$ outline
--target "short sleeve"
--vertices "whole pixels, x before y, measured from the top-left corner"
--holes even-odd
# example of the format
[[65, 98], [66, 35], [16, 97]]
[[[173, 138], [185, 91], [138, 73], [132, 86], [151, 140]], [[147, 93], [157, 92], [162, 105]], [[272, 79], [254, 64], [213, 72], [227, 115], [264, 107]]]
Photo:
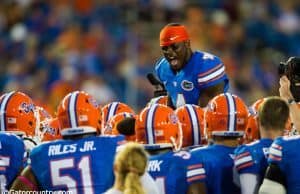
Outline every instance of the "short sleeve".
[[258, 174], [259, 173], [259, 169], [256, 167], [253, 156], [252, 157], [251, 151], [249, 148], [249, 147], [243, 145], [243, 146], [238, 147], [235, 151], [234, 165], [237, 170], [239, 174], [248, 173]]
[[191, 152], [192, 155], [188, 163], [187, 168], [186, 175], [187, 183], [190, 184], [196, 183], [199, 182], [204, 182], [206, 179], [206, 170], [205, 170], [203, 161], [201, 161], [201, 157], [197, 157], [196, 154], [199, 155], [199, 153], [193, 152]]
[[269, 150], [269, 152], [268, 163], [272, 164], [276, 164], [279, 165], [281, 163], [283, 155], [282, 143], [283, 143], [281, 138], [277, 139], [272, 143], [272, 144]]
[[213, 55], [208, 53], [204, 53], [202, 57], [203, 61], [203, 68], [200, 69], [202, 70], [198, 72], [197, 78], [198, 86], [201, 88], [207, 88], [207, 87], [215, 85], [223, 81], [225, 81], [225, 82], [227, 86], [228, 80], [225, 70], [225, 66], [219, 58]]

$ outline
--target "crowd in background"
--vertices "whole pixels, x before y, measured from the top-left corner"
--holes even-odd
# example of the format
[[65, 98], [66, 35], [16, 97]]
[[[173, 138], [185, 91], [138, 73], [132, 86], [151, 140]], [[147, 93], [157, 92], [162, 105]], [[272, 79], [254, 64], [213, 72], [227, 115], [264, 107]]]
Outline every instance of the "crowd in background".
[[193, 49], [210, 52], [220, 57], [225, 64], [231, 85], [230, 91], [239, 95], [249, 104], [260, 98], [265, 96], [278, 94], [278, 82], [277, 67], [280, 61], [285, 61], [290, 56], [300, 56], [300, 2], [295, 0], [229, 0], [91, 0], [1, 0], [0, 8], [0, 94], [11, 90], [22, 91], [30, 95], [35, 101], [47, 106], [48, 110], [52, 113], [60, 100], [69, 92], [75, 90], [83, 90], [98, 98], [99, 102], [103, 105], [114, 100], [124, 102], [139, 111], [153, 95], [153, 89], [146, 79], [146, 74], [153, 71], [154, 65], [161, 55], [159, 44], [159, 31], [166, 24], [170, 22], [181, 22], [186, 25], [189, 32]]

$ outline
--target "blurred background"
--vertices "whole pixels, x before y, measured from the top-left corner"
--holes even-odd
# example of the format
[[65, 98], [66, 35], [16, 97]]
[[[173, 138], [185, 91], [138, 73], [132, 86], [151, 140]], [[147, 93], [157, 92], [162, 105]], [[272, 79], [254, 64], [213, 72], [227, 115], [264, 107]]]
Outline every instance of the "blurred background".
[[292, 0], [144, 0], [0, 0], [0, 93], [15, 90], [19, 90], [28, 94], [39, 104], [45, 106], [49, 112], [54, 113], [57, 105], [64, 95], [74, 90], [84, 90], [95, 96], [102, 105], [112, 101], [118, 101], [126, 103], [138, 111], [149, 101], [153, 94], [153, 89], [146, 79], [146, 74], [153, 71], [155, 62], [162, 56], [159, 45], [159, 30], [169, 22], [183, 22], [189, 31], [193, 49], [210, 52], [218, 56], [223, 60], [230, 78], [231, 91], [241, 96], [249, 105], [259, 98], [269, 95], [278, 95], [278, 84], [277, 67], [280, 61], [285, 61], [291, 55], [300, 55], [300, 1]]

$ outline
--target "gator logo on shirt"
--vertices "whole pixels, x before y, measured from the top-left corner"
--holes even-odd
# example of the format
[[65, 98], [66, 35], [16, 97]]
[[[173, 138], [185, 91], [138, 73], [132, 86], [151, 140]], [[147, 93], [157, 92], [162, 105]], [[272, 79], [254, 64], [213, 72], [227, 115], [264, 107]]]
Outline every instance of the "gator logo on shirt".
[[185, 80], [184, 79], [181, 83], [181, 86], [183, 90], [190, 91], [194, 89], [194, 84], [192, 82]]

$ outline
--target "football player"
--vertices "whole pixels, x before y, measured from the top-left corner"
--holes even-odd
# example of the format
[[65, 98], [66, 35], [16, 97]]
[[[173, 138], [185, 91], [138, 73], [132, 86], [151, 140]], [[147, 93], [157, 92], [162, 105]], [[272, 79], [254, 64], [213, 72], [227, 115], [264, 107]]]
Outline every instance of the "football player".
[[192, 51], [189, 36], [186, 27], [177, 23], [170, 23], [163, 27], [163, 28], [160, 32], [160, 46], [164, 57], [158, 60], [155, 66], [155, 72], [158, 78], [163, 84], [171, 98], [172, 103], [175, 108], [185, 104], [191, 104], [200, 105], [201, 107], [205, 107], [210, 99], [220, 93], [226, 92], [229, 86], [228, 79], [225, 71], [225, 67], [220, 58], [212, 54], [200, 51]]
[[3, 94], [0, 98], [0, 131], [4, 131], [14, 133], [23, 138], [26, 148], [26, 150], [29, 151], [35, 146], [41, 142], [41, 136], [38, 112], [32, 99], [27, 95], [25, 93], [12, 91], [8, 93]]
[[263, 98], [256, 100], [248, 109], [249, 111], [247, 128], [246, 128], [243, 144], [250, 143], [259, 139], [260, 139], [260, 137], [258, 121], [257, 116], [258, 118], [258, 110], [261, 104], [264, 102], [265, 98]]
[[10, 187], [15, 178], [16, 178], [23, 168], [24, 166], [25, 146], [21, 138], [11, 133], [0, 132], [0, 193], [5, 193]]
[[177, 117], [173, 110], [169, 107], [158, 104], [154, 104], [145, 108], [144, 108], [136, 119], [135, 124], [136, 138], [138, 142], [144, 144], [147, 151], [151, 154], [148, 166], [148, 171], [155, 180], [161, 194], [175, 194], [190, 193], [189, 188], [190, 186], [187, 181], [189, 174], [195, 169], [194, 166], [189, 166], [190, 152], [180, 149], [182, 145], [182, 129]]
[[213, 98], [209, 103], [204, 113], [204, 121], [205, 125], [204, 132], [208, 139], [213, 141], [213, 144], [206, 147], [196, 148], [191, 150], [191, 164], [198, 167], [189, 174], [189, 183], [199, 182], [201, 187], [196, 187], [192, 190], [198, 190], [203, 194], [209, 193], [210, 194], [236, 194], [240, 193], [239, 188], [234, 184], [233, 177], [233, 156], [234, 150], [238, 145], [240, 140], [243, 136], [247, 125], [248, 109], [242, 99], [235, 95], [228, 93], [224, 93]]
[[101, 117], [100, 110], [97, 103], [91, 95], [81, 91], [75, 91], [64, 97], [57, 109], [57, 116], [61, 129], [60, 134], [64, 139], [41, 144], [33, 149], [30, 155], [31, 164], [24, 169], [21, 175], [15, 181], [11, 189], [16, 190], [47, 190], [52, 191], [67, 190], [73, 193], [83, 193], [87, 194], [98, 193], [102, 193], [112, 186], [113, 182], [113, 163], [116, 147], [125, 139], [121, 136], [107, 137], [99, 137], [95, 135], [100, 134]]
[[258, 111], [258, 119], [260, 134], [261, 139], [251, 143], [240, 146], [235, 150], [235, 156], [234, 163], [238, 173], [241, 186], [242, 194], [250, 194], [257, 193], [268, 165], [267, 160], [269, 149], [274, 139], [284, 134], [284, 130], [289, 117], [289, 108], [284, 100], [278, 97], [269, 97], [264, 99], [264, 101]]
[[269, 163], [263, 182], [259, 190], [259, 194], [287, 194], [285, 193], [292, 194], [296, 194], [300, 193], [299, 174], [299, 167], [300, 169], [299, 163], [300, 159], [299, 150], [297, 149], [300, 144], [300, 138], [299, 134], [294, 136], [285, 136], [275, 139], [269, 151], [268, 163]]
[[175, 110], [175, 114], [177, 115], [182, 127], [183, 139], [182, 147], [189, 147], [189, 148], [198, 146], [203, 145], [207, 142], [204, 136], [204, 122], [203, 124], [204, 118], [204, 113], [203, 109], [196, 105], [186, 104]]
[[[119, 113], [110, 118], [106, 124], [106, 126], [102, 130], [102, 134], [105, 135], [118, 135], [120, 134], [117, 128], [118, 124], [123, 120], [127, 118], [133, 118], [136, 116], [130, 113], [124, 112], [123, 113]], [[134, 131], [132, 132], [134, 133], [124, 134], [121, 135], [125, 135], [126, 142], [127, 141], [135, 141], [136, 139]]]
[[287, 194], [285, 193], [292, 194], [296, 194], [300, 193], [299, 172], [299, 167], [300, 169], [299, 163], [300, 159], [299, 150], [297, 149], [300, 144], [300, 138], [299, 134], [294, 136], [286, 136], [277, 138], [273, 143], [269, 151], [268, 163], [269, 163], [263, 182], [259, 190], [259, 194]]
[[[135, 114], [133, 109], [128, 105], [124, 103], [120, 102], [112, 102], [102, 107], [101, 111], [102, 117], [101, 129], [104, 130], [108, 121], [110, 120], [110, 118], [119, 113], [125, 113], [123, 112], [129, 113], [134, 115]], [[104, 134], [104, 132], [103, 130], [101, 134]]]

